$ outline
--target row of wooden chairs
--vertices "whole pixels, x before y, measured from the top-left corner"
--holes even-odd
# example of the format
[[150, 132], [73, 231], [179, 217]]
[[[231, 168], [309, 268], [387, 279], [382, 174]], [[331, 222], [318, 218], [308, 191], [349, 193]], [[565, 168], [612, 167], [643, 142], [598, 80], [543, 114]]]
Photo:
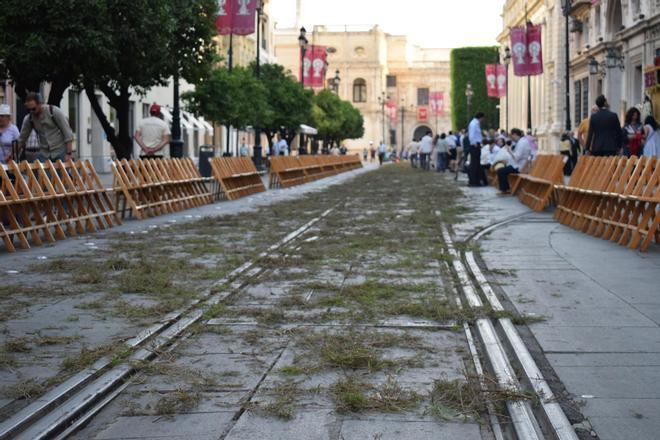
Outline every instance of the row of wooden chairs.
[[192, 208], [212, 203], [214, 198], [207, 185], [208, 178], [203, 178], [190, 158], [184, 159], [160, 159], [122, 160], [114, 161], [112, 166], [114, 177], [114, 186], [117, 206], [119, 206], [120, 198], [123, 198], [123, 204], [122, 215], [125, 216], [127, 210], [138, 219], [142, 219]]
[[266, 187], [251, 158], [247, 157], [215, 157], [210, 160], [214, 178], [218, 181], [226, 198], [231, 200], [266, 191]]
[[513, 174], [510, 175], [511, 190], [512, 194], [517, 195], [521, 202], [537, 212], [543, 211], [552, 201], [554, 193], [554, 186], [564, 183], [563, 170], [566, 156], [558, 155], [539, 155], [534, 160], [529, 173]]
[[617, 242], [630, 248], [646, 251], [652, 242], [660, 243], [660, 161], [656, 158], [595, 157], [585, 156], [578, 161], [568, 185], [557, 185], [557, 208], [554, 215], [558, 221], [573, 228], [594, 236]]
[[271, 158], [271, 162], [269, 186], [271, 188], [279, 187], [285, 188], [309, 182], [352, 170], [363, 167], [359, 155], [333, 156], [302, 155], [304, 156], [277, 156]]
[[0, 233], [6, 249], [10, 252], [16, 251], [14, 240], [18, 239], [18, 246], [23, 249], [29, 249], [31, 245], [41, 245], [45, 242], [51, 243], [65, 238], [108, 228], [121, 223], [111, 199], [90, 161], [73, 161], [63, 162], [58, 160], [54, 163], [50, 161], [29, 163], [24, 161], [19, 164], [11, 160], [6, 166], [0, 167], [1, 188], [0, 193]]

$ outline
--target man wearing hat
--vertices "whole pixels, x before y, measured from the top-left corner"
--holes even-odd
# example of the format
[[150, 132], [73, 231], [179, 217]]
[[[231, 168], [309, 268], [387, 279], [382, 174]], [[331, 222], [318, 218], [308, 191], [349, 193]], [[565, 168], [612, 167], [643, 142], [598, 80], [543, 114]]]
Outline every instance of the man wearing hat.
[[158, 157], [165, 158], [169, 157], [170, 129], [168, 124], [162, 119], [161, 112], [161, 107], [155, 103], [150, 108], [150, 116], [142, 120], [135, 134], [135, 140], [143, 151], [145, 157]]
[[18, 159], [13, 157], [13, 151], [12, 147], [14, 142], [18, 141], [20, 133], [17, 127], [11, 121], [11, 113], [9, 105], [3, 103], [0, 107], [0, 163], [5, 164], [10, 160], [16, 160]]

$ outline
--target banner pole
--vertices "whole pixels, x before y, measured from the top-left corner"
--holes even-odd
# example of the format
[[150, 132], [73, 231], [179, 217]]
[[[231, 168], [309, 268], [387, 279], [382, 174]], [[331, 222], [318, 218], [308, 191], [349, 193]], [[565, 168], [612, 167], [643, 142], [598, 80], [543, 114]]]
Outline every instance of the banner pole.
[[[532, 75], [528, 74], [527, 94], [527, 129], [531, 135], [532, 129], [532, 116], [531, 93], [531, 76]], [[526, 40], [529, 41], [529, 31], [530, 23], [528, 18], [528, 14], [527, 3], [525, 3], [525, 24]]]

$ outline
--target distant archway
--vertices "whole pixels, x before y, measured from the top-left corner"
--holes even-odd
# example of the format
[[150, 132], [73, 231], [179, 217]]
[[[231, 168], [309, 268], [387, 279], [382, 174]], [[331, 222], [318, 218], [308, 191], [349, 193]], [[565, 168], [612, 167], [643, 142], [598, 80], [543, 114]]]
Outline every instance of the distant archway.
[[428, 131], [432, 131], [432, 130], [429, 126], [425, 125], [421, 125], [415, 129], [414, 132], [413, 136], [415, 140], [419, 141]]
[[607, 31], [609, 35], [613, 37], [615, 34], [621, 30], [623, 26], [621, 0], [611, 0], [608, 5], [606, 16]]

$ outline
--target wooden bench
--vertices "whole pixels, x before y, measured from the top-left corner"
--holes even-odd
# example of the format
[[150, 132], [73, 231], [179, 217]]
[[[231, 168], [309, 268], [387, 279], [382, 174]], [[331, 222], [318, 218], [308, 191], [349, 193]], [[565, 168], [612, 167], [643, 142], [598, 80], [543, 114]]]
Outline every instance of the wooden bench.
[[0, 178], [2, 182], [0, 194], [0, 214], [3, 222], [0, 226], [0, 234], [7, 250], [11, 252], [15, 252], [14, 239], [18, 237], [18, 246], [23, 249], [30, 249], [30, 242], [34, 245], [63, 240], [68, 236], [74, 236], [112, 227], [120, 222], [113, 204], [91, 163], [87, 161], [51, 162], [52, 161], [29, 163], [24, 161], [19, 164], [12, 161], [5, 167], [0, 168]]
[[226, 198], [230, 200], [233, 200], [253, 194], [266, 191], [265, 185], [252, 160], [247, 157], [217, 157], [210, 160], [214, 177], [219, 183]]
[[[208, 180], [201, 176], [191, 159], [161, 159], [129, 160], [113, 161], [114, 186], [117, 206], [119, 206], [119, 198], [123, 197], [124, 206], [128, 205], [131, 214], [140, 219], [151, 217], [201, 206], [213, 202], [213, 197], [205, 183]], [[126, 209], [122, 209], [122, 215], [126, 214]]]
[[519, 174], [514, 186], [512, 186], [512, 194], [517, 195], [521, 202], [537, 212], [543, 211], [552, 201], [554, 193], [554, 185], [563, 183], [564, 156], [558, 155], [540, 155], [534, 161], [529, 174]]
[[660, 167], [657, 158], [593, 157], [581, 157], [568, 185], [557, 185], [557, 209], [554, 217], [561, 223], [591, 235], [613, 241], [631, 248], [646, 251], [653, 241], [660, 242], [660, 233], [658, 225], [660, 221]]

